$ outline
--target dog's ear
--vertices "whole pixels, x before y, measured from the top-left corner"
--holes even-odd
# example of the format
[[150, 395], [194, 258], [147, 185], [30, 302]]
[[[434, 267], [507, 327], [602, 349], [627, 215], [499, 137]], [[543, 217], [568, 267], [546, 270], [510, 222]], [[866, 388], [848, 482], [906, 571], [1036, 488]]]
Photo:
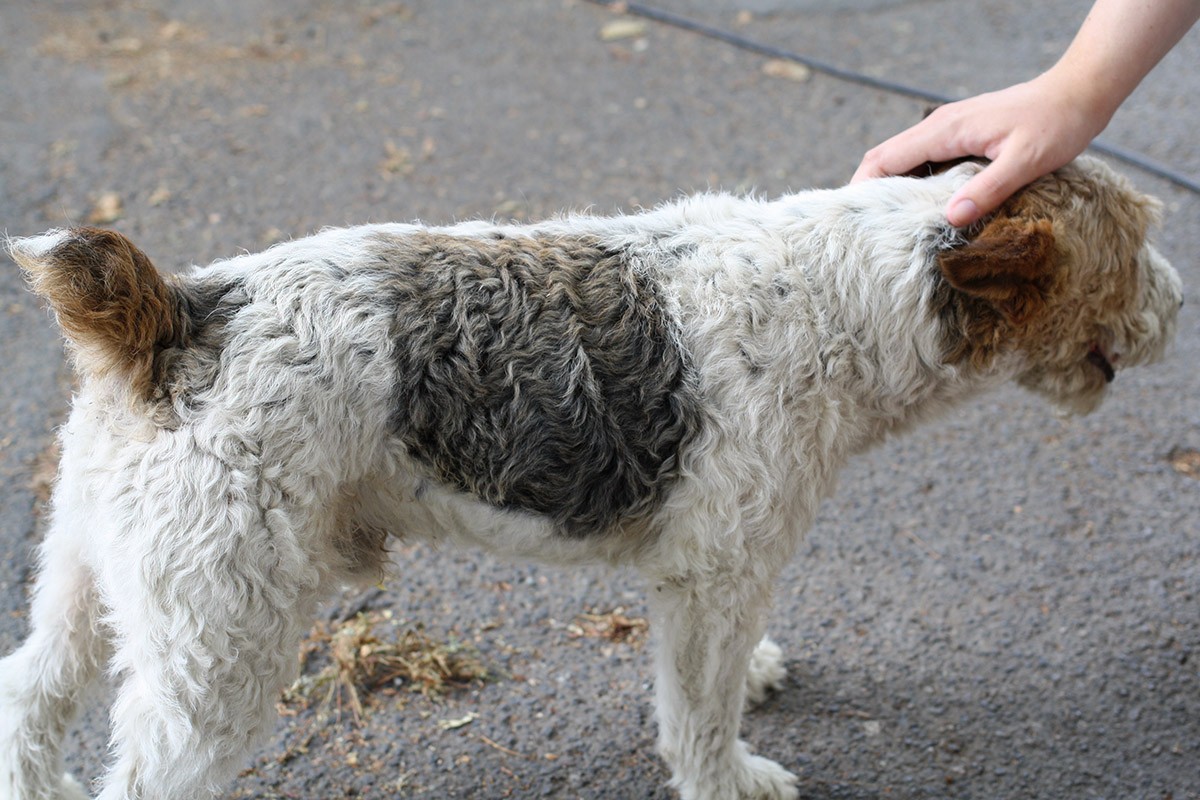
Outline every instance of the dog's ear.
[[954, 288], [968, 295], [989, 302], [1013, 324], [1020, 325], [1035, 317], [1045, 304], [1047, 292], [1053, 283], [1056, 255], [1053, 229], [1050, 221], [1007, 216], [994, 218], [974, 238], [964, 245], [941, 253], [938, 258], [940, 268], [947, 282]]

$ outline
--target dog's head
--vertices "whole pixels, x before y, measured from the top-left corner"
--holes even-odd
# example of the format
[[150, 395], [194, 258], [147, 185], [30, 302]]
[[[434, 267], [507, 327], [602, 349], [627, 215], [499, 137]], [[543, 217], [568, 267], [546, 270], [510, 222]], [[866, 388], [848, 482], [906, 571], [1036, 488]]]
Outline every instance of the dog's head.
[[1018, 382], [1072, 412], [1085, 413], [1095, 408], [1118, 370], [1160, 358], [1174, 331], [1176, 316], [1183, 301], [1181, 282], [1173, 267], [1146, 241], [1147, 231], [1159, 214], [1159, 202], [1134, 190], [1127, 182], [1098, 160], [1082, 158], [1020, 191], [984, 224], [971, 232], [966, 243], [941, 252], [937, 262], [950, 289], [943, 305], [953, 359], [985, 363], [1005, 352], [1019, 360]]

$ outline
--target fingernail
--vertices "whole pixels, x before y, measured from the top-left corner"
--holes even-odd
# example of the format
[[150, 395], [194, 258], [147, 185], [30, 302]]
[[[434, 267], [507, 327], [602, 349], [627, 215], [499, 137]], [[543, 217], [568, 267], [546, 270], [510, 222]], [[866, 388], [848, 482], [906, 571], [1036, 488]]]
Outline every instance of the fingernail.
[[947, 210], [947, 217], [951, 224], [959, 227], [968, 225], [975, 221], [979, 216], [978, 208], [974, 201], [969, 198], [962, 198], [953, 201]]

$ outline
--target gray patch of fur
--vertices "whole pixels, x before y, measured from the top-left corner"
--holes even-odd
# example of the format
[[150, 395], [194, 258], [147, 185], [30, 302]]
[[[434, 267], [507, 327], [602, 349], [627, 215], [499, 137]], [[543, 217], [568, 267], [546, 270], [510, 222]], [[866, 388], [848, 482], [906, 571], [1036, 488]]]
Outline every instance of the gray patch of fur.
[[652, 509], [678, 470], [681, 446], [700, 426], [700, 413], [687, 362], [656, 284], [638, 269], [629, 256], [582, 237], [470, 239], [420, 233], [377, 239], [379, 268], [385, 272], [388, 302], [394, 304], [398, 376], [393, 427], [414, 458], [430, 467], [437, 478], [497, 506], [547, 514], [570, 536], [594, 535]]
[[178, 313], [183, 321], [180, 339], [156, 355], [154, 369], [155, 399], [160, 405], [161, 411], [156, 417], [157, 421], [170, 427], [177, 423], [174, 410], [192, 408], [202, 393], [212, 387], [219, 369], [221, 354], [225, 347], [229, 322], [249, 301], [241, 282], [224, 280], [219, 282], [184, 283], [180, 282], [169, 284], [178, 302]]

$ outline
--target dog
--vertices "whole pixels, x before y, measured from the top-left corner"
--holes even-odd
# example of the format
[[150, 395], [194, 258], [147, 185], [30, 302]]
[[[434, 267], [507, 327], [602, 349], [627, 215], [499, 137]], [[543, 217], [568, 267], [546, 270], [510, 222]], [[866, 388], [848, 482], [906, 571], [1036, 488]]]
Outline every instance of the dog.
[[297, 676], [297, 648], [321, 599], [340, 586], [381, 576], [389, 538], [452, 541], [563, 565], [597, 561], [633, 565], [647, 579], [654, 631], [659, 749], [684, 800], [795, 798], [797, 778], [777, 763], [753, 754], [737, 736], [743, 707], [781, 685], [784, 656], [763, 632], [773, 586], [848, 457], [1009, 379], [1070, 412], [1092, 411], [1119, 370], [1158, 359], [1171, 337], [1183, 295], [1178, 274], [1145, 239], [1159, 207], [1098, 161], [1083, 158], [1026, 188], [980, 226], [956, 230], [944, 218], [945, 202], [981, 166], [968, 162], [928, 178], [897, 177], [765, 200], [708, 193], [628, 216], [568, 216], [538, 224], [375, 225], [333, 230], [173, 276], [163, 275], [120, 233], [82, 227], [8, 241], [10, 252], [58, 319], [80, 382], [62, 438], [62, 454], [25, 643], [0, 663], [0, 799], [82, 798], [83, 788], [62, 771], [60, 742], [82, 689], [105, 667], [115, 678], [110, 764], [98, 787], [101, 800], [203, 798], [219, 790], [273, 725], [276, 698]]

